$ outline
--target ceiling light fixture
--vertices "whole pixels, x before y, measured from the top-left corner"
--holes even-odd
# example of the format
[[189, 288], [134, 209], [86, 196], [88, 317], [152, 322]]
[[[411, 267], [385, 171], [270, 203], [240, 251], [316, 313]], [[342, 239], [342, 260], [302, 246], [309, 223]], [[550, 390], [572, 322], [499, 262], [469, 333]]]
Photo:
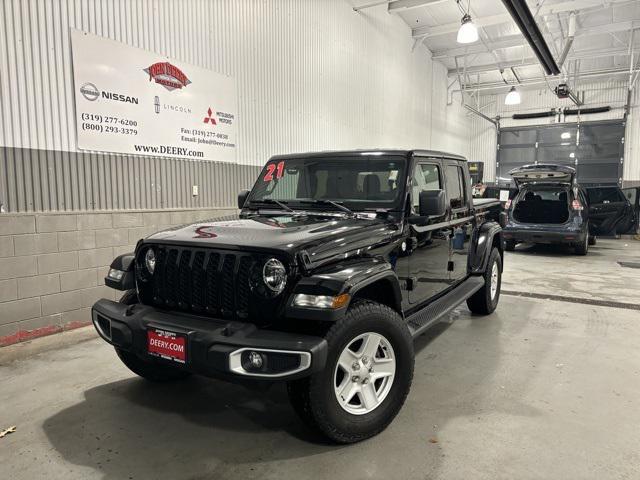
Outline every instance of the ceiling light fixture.
[[505, 98], [505, 105], [517, 105], [521, 103], [521, 97], [519, 92], [517, 91], [515, 86], [512, 86], [509, 92]]
[[465, 13], [461, 20], [461, 25], [458, 31], [457, 36], [457, 42], [461, 44], [466, 44], [473, 43], [478, 41], [478, 31], [469, 14]]

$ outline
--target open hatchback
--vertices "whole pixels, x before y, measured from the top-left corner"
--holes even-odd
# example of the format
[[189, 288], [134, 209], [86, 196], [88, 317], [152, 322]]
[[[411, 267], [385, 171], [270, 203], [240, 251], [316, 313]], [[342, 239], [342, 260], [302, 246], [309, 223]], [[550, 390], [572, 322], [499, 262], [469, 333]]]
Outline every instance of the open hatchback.
[[589, 215], [586, 196], [583, 190], [576, 182], [576, 172], [574, 168], [565, 165], [538, 164], [519, 167], [510, 172], [519, 191], [514, 199], [505, 206], [508, 216], [508, 220], [504, 235], [507, 249], [514, 250], [517, 243], [526, 242], [530, 243], [565, 244], [574, 247], [577, 254], [586, 254], [589, 243], [593, 244], [595, 237], [589, 238]]

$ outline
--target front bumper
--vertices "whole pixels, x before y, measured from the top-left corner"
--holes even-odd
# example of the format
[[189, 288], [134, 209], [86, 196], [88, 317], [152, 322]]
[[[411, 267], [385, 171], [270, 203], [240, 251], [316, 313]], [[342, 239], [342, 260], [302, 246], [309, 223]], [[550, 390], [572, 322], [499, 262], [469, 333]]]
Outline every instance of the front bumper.
[[503, 231], [503, 237], [505, 241], [511, 241], [533, 243], [556, 244], [578, 244], [584, 241], [586, 232], [578, 230], [551, 230], [535, 229], [512, 227], [507, 226]]
[[[94, 326], [103, 339], [118, 348], [135, 354], [144, 360], [172, 365], [202, 375], [235, 381], [248, 380], [290, 380], [307, 376], [324, 368], [327, 354], [327, 344], [325, 339], [320, 337], [262, 329], [251, 323], [237, 322], [164, 311], [145, 305], [127, 305], [101, 298], [92, 308], [92, 318]], [[147, 354], [147, 333], [148, 329], [159, 329], [186, 335], [187, 343], [187, 362], [180, 364]], [[270, 357], [268, 352], [300, 357], [298, 363], [276, 373], [250, 372], [239, 366], [240, 354], [249, 348]]]

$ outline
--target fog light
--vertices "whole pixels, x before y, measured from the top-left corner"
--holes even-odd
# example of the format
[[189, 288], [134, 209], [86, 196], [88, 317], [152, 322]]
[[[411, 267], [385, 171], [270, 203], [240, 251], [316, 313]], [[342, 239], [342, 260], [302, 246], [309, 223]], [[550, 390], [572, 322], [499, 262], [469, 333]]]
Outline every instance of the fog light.
[[259, 369], [263, 366], [263, 360], [262, 355], [257, 352], [253, 351], [250, 351], [248, 357], [249, 364], [252, 368]]

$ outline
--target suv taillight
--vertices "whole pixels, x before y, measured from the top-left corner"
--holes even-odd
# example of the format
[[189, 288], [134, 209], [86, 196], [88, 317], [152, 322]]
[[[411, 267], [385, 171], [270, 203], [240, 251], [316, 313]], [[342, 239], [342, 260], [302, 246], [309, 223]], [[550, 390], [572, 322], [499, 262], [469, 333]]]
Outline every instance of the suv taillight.
[[504, 208], [505, 210], [509, 210], [511, 205], [512, 201], [511, 199], [508, 199], [505, 204]]
[[581, 203], [578, 199], [574, 199], [572, 202], [572, 209], [576, 211], [580, 211], [583, 210], [583, 207]]

